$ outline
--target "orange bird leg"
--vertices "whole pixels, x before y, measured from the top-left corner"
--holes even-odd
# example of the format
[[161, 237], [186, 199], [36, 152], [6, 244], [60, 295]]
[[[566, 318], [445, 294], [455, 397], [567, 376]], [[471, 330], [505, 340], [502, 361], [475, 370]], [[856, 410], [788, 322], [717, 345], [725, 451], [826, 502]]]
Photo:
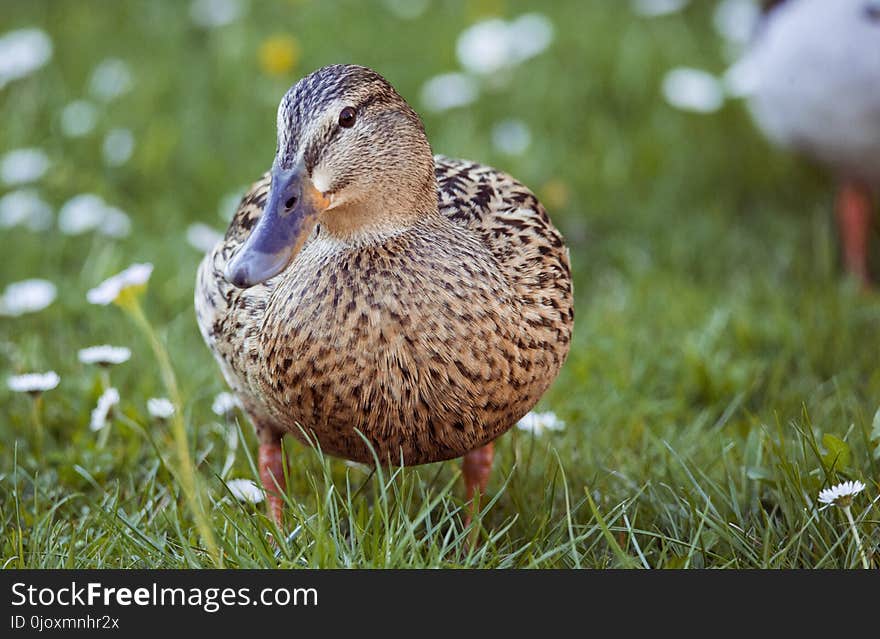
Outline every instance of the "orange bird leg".
[[258, 459], [259, 474], [266, 494], [270, 513], [276, 523], [280, 527], [282, 523], [283, 500], [279, 490], [282, 492], [286, 491], [286, 484], [284, 474], [284, 460], [280, 437], [272, 442], [260, 444]]
[[840, 235], [843, 247], [844, 260], [847, 271], [858, 278], [866, 288], [871, 286], [868, 270], [868, 242], [872, 213], [872, 201], [870, 192], [863, 186], [855, 182], [847, 182], [842, 185], [837, 197], [836, 212]]
[[[462, 466], [466, 490], [466, 500], [471, 501], [476, 495], [484, 495], [486, 491], [494, 459], [494, 441], [486, 445], [466, 453], [463, 458]], [[478, 507], [478, 503], [474, 501], [465, 521], [465, 525], [469, 525], [474, 512]]]

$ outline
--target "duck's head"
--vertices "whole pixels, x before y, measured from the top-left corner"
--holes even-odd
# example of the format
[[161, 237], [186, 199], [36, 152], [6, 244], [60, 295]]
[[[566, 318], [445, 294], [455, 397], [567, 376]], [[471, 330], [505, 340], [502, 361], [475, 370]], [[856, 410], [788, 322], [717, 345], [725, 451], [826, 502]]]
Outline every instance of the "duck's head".
[[361, 239], [379, 236], [405, 227], [438, 206], [432, 153], [420, 118], [384, 78], [370, 69], [353, 65], [333, 65], [317, 70], [294, 85], [281, 100], [277, 117], [277, 149], [271, 171], [271, 186], [261, 218], [246, 242], [227, 266], [225, 276], [232, 284], [245, 289], [279, 274], [291, 263], [318, 222], [330, 233], [345, 239]]

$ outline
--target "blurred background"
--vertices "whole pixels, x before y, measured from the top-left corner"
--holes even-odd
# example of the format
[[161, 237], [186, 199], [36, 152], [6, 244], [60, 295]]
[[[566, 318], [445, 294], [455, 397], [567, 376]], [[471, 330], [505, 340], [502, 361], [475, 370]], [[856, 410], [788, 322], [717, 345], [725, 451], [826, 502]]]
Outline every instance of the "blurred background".
[[[551, 441], [575, 480], [621, 473], [636, 484], [673, 466], [666, 443], [711, 475], [729, 452], [741, 467], [753, 469], [758, 502], [766, 497], [761, 429], [793, 423], [844, 439], [852, 424], [869, 425], [880, 390], [875, 354], [880, 305], [841, 275], [831, 214], [832, 184], [820, 170], [769, 145], [754, 127], [729, 71], [751, 36], [758, 10], [752, 0], [518, 1], [390, 0], [322, 2], [303, 0], [76, 1], [4, 0], [0, 24], [0, 232], [3, 247], [0, 375], [55, 369], [62, 383], [46, 395], [43, 409], [50, 439], [44, 471], [65, 490], [90, 488], [80, 469], [99, 482], [135, 467], [143, 452], [134, 441], [117, 450], [95, 449], [87, 423], [100, 388], [94, 370], [77, 361], [77, 349], [106, 342], [132, 348], [132, 360], [111, 370], [128, 418], [147, 426], [145, 399], [163, 392], [148, 346], [116, 308], [88, 305], [85, 291], [135, 261], [155, 264], [144, 308], [167, 341], [180, 380], [199, 459], [222, 466], [210, 450], [225, 441], [209, 406], [224, 384], [196, 328], [192, 304], [195, 271], [203, 253], [225, 229], [240, 196], [272, 163], [277, 101], [298, 78], [325, 64], [344, 62], [370, 66], [384, 75], [423, 117], [434, 152], [488, 163], [514, 175], [537, 193], [571, 246], [577, 308], [574, 344], [566, 368], [541, 405], [567, 424]], [[0, 390], [0, 472], [11, 472], [14, 440], [27, 437], [30, 403], [4, 386]], [[49, 282], [25, 301], [10, 285], [34, 278]]]

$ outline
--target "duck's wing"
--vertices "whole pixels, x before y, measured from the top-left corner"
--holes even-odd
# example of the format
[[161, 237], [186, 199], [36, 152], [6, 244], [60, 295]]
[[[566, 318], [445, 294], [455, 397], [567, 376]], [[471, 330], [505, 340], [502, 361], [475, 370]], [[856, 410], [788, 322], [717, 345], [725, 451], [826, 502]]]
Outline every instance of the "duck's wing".
[[574, 316], [569, 252], [560, 233], [553, 225], [545, 209], [529, 189], [509, 175], [490, 167], [467, 161], [436, 156], [435, 161], [440, 212], [453, 222], [473, 232], [489, 250], [516, 293], [524, 319], [531, 326], [530, 337], [558, 350], [561, 362], [568, 350]]

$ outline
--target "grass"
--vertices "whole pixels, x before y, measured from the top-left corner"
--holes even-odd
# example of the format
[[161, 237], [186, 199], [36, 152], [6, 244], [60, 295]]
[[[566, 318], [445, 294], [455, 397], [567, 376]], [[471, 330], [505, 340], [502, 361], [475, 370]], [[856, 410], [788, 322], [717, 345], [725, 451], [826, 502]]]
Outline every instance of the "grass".
[[[193, 280], [200, 255], [185, 243], [185, 228], [197, 220], [222, 229], [221, 198], [254, 180], [272, 161], [276, 101], [297, 77], [327, 62], [354, 61], [379, 69], [421, 111], [419, 88], [426, 77], [456, 69], [455, 38], [470, 22], [494, 12], [510, 18], [530, 9], [526, 2], [433, 3], [419, 19], [401, 22], [380, 3], [252, 2], [246, 18], [210, 32], [191, 25], [187, 2], [12, 2], [5, 3], [0, 31], [37, 25], [50, 34], [56, 51], [49, 66], [0, 90], [0, 119], [6, 123], [0, 149], [42, 146], [54, 163], [39, 189], [54, 206], [90, 190], [132, 214], [133, 233], [121, 239], [2, 229], [5, 254], [1, 285], [35, 276], [58, 284], [59, 300], [40, 314], [0, 319], [0, 375], [54, 368], [62, 384], [42, 397], [43, 451], [38, 456], [29, 398], [0, 389], [0, 555], [3, 567], [478, 567], [853, 568], [862, 565], [842, 511], [815, 507], [819, 489], [845, 479], [861, 479], [868, 487], [854, 502], [853, 513], [871, 563], [878, 566], [878, 440], [880, 300], [841, 276], [831, 216], [832, 185], [822, 173], [768, 146], [736, 101], [705, 117], [677, 111], [663, 103], [658, 85], [667, 69], [682, 65], [724, 71], [723, 45], [711, 27], [711, 3], [696, 3], [684, 13], [656, 20], [635, 19], [625, 3], [559, 1], [541, 6], [557, 27], [550, 50], [514, 69], [510, 85], [486, 93], [470, 107], [424, 117], [435, 152], [484, 161], [509, 171], [537, 190], [571, 245], [577, 307], [574, 343], [563, 373], [539, 405], [566, 420], [565, 430], [537, 436], [514, 430], [500, 439], [490, 498], [470, 531], [462, 526], [465, 509], [457, 465], [450, 463], [370, 473], [290, 440], [290, 499], [284, 530], [277, 530], [260, 507], [232, 499], [222, 480], [255, 477], [253, 431], [241, 413], [222, 419], [211, 413], [211, 398], [225, 386], [197, 331], [192, 306]], [[148, 417], [145, 399], [168, 394], [150, 344], [118, 308], [88, 305], [85, 291], [135, 260], [157, 265], [142, 306], [170, 356], [179, 384], [184, 423], [219, 554], [211, 555], [177, 479], [171, 426]], [[86, 95], [89, 73], [99, 61], [112, 56], [128, 61], [135, 78], [133, 91], [102, 107], [96, 133], [75, 141], [59, 134], [58, 113], [65, 104]], [[87, 427], [101, 384], [99, 372], [76, 361], [76, 349], [103, 342], [132, 347], [132, 360], [109, 370], [123, 400], [104, 443]], [[295, 36], [301, 52], [295, 68], [281, 77], [260, 70], [259, 44], [278, 33]], [[490, 125], [509, 116], [526, 121], [534, 137], [527, 154], [507, 157], [491, 147]], [[101, 161], [102, 134], [115, 127], [131, 128], [137, 144], [132, 160], [110, 169]]]

